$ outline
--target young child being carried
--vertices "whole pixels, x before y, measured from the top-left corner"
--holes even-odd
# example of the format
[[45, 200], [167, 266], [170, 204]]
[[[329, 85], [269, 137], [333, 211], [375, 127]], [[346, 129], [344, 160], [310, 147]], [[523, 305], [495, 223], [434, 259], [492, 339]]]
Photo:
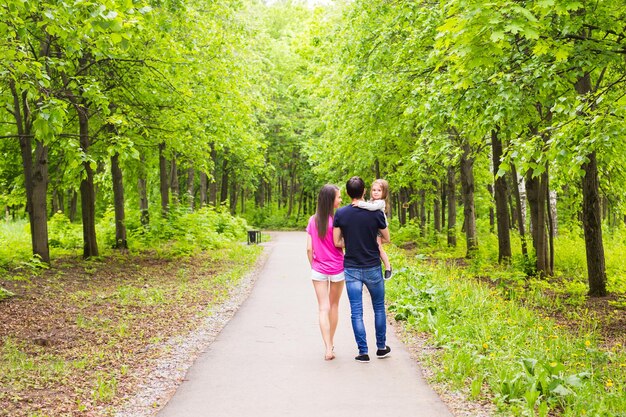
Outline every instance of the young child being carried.
[[[386, 213], [386, 199], [388, 195], [389, 187], [388, 182], [383, 179], [376, 179], [372, 184], [370, 194], [370, 200], [366, 202], [365, 201], [361, 201], [352, 205], [371, 211], [381, 210], [385, 215], [385, 219], [387, 222]], [[380, 256], [385, 268], [384, 278], [386, 280], [392, 277], [392, 270], [388, 256], [383, 247], [380, 235], [378, 241]]]

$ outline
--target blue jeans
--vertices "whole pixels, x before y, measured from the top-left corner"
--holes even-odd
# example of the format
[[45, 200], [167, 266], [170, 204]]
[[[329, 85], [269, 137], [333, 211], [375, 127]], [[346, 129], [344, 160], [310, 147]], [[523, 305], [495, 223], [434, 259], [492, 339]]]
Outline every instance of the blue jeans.
[[368, 354], [368, 349], [363, 317], [362, 289], [365, 284], [370, 294], [374, 313], [377, 349], [384, 349], [386, 346], [386, 328], [385, 297], [385, 288], [381, 268], [380, 266], [368, 268], [345, 268], [344, 272], [345, 276], [345, 283], [351, 310], [351, 321], [354, 335], [359, 350], [359, 354]]

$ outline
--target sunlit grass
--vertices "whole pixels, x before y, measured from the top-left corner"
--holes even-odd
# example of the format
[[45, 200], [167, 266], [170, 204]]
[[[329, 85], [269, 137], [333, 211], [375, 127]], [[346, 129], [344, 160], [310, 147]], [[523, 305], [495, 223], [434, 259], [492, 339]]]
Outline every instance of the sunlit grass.
[[[565, 285], [559, 284], [555, 289], [562, 292], [577, 294], [588, 284], [584, 237], [581, 230], [569, 230], [562, 228], [554, 239], [555, 250], [554, 269], [554, 277]], [[506, 273], [498, 264], [498, 242], [496, 234], [489, 232], [489, 225], [484, 221], [478, 221], [478, 249], [472, 258], [465, 261], [474, 272], [486, 274], [495, 271], [501, 275], [511, 274], [524, 276], [533, 274], [533, 247], [531, 237], [527, 235], [527, 247], [530, 258], [526, 261], [522, 256], [521, 239], [516, 230], [511, 230], [512, 267]], [[392, 222], [392, 241], [397, 244], [416, 243], [419, 253], [424, 256], [439, 259], [466, 259], [466, 248], [465, 235], [457, 230], [457, 247], [448, 247], [446, 236], [442, 234], [435, 235], [431, 233], [425, 238], [420, 237], [419, 228], [413, 223], [401, 228]], [[604, 230], [603, 237], [608, 291], [617, 294], [626, 294], [626, 255], [626, 225], [616, 228]]]
[[418, 246], [410, 252], [414, 258], [407, 264], [402, 255], [390, 248], [393, 266], [398, 271], [388, 287], [391, 311], [411, 329], [429, 334], [431, 343], [441, 348], [436, 355], [427, 358], [436, 371], [436, 379], [451, 388], [460, 390], [472, 399], [487, 399], [496, 403], [503, 416], [616, 416], [626, 408], [625, 384], [626, 370], [625, 337], [615, 334], [609, 341], [601, 334], [602, 326], [609, 324], [615, 315], [624, 314], [626, 287], [626, 232], [623, 227], [603, 231], [608, 291], [623, 297], [608, 303], [616, 309], [601, 317], [586, 308], [588, 286], [584, 239], [581, 231], [561, 230], [555, 240], [555, 275], [546, 279], [534, 276], [533, 243], [528, 240], [529, 260], [521, 255], [521, 239], [515, 231], [511, 233], [513, 257], [511, 265], [498, 265], [498, 243], [495, 233], [489, 233], [488, 224], [479, 221], [478, 249], [471, 260], [466, 258], [465, 236], [458, 232], [456, 248], [448, 248], [446, 235], [419, 237], [419, 229], [414, 225], [394, 231], [395, 243], [415, 242]]
[[428, 265], [420, 262], [401, 265], [401, 258], [393, 257], [398, 270], [388, 288], [391, 311], [411, 329], [430, 334], [430, 342], [441, 348], [438, 354], [430, 358], [436, 369], [436, 380], [464, 392], [470, 398], [489, 398], [496, 403], [503, 415], [528, 416], [533, 415], [546, 416], [550, 412], [563, 416], [612, 416], [626, 409], [626, 398], [623, 394], [626, 380], [626, 356], [620, 343], [608, 349], [602, 349], [592, 325], [582, 323], [578, 331], [568, 330], [540, 311], [525, 307], [521, 300], [511, 299], [509, 290], [479, 283], [462, 269]]
[[29, 222], [22, 220], [8, 222], [4, 221], [0, 222], [0, 248], [0, 268], [7, 267], [22, 261], [26, 261], [32, 257], [32, 251], [30, 233]]

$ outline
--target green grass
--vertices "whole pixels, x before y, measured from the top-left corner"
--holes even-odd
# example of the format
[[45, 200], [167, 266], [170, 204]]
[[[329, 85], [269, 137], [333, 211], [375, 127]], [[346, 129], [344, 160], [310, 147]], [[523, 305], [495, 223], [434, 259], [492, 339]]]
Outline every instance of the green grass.
[[[620, 342], [607, 349], [598, 343], [599, 335], [591, 317], [579, 316], [580, 326], [575, 330], [562, 327], [553, 319], [541, 312], [541, 302], [549, 303], [553, 298], [545, 296], [540, 289], [525, 293], [510, 284], [519, 273], [513, 268], [499, 270], [501, 276], [507, 276], [507, 285], [499, 285], [496, 269], [490, 269], [492, 282], [481, 283], [476, 278], [476, 268], [445, 267], [443, 263], [426, 263], [417, 258], [410, 261], [395, 253], [392, 260], [397, 271], [388, 287], [389, 310], [411, 330], [428, 333], [430, 343], [440, 348], [439, 353], [429, 359], [436, 370], [436, 380], [463, 392], [471, 399], [486, 398], [496, 403], [500, 414], [508, 416], [545, 416], [549, 414], [563, 416], [623, 416], [626, 409], [626, 356]], [[485, 267], [480, 272], [485, 275]]]
[[[148, 249], [155, 250], [164, 256], [190, 256], [199, 251], [224, 247], [233, 241], [245, 242], [248, 226], [244, 218], [234, 217], [224, 210], [205, 207], [193, 212], [186, 207], [173, 206], [167, 218], [163, 218], [156, 214], [151, 215], [149, 225], [145, 226], [140, 223], [140, 212], [135, 209], [126, 209], [126, 223], [129, 248], [134, 252]], [[31, 242], [29, 225], [27, 219], [0, 223], [0, 260], [0, 272], [22, 268], [30, 272], [42, 267], [40, 261], [32, 256]], [[83, 242], [82, 225], [77, 222], [72, 223], [64, 214], [58, 213], [49, 218], [48, 225], [49, 244], [52, 261], [65, 255], [81, 254]], [[96, 226], [96, 234], [101, 255], [106, 256], [111, 254], [115, 241], [115, 225], [113, 208], [109, 208], [98, 220]]]
[[[144, 373], [167, 348], [159, 342], [183, 335], [197, 326], [248, 272], [262, 251], [262, 247], [232, 242], [220, 249], [202, 253], [183, 260], [173, 259], [155, 264], [148, 257], [144, 268], [126, 268], [126, 263], [133, 259], [117, 259], [118, 265], [101, 263], [84, 283], [88, 288], [74, 288], [76, 277], [72, 271], [51, 279], [51, 291], [40, 296], [57, 300], [46, 315], [54, 322], [67, 323], [62, 340], [51, 340], [52, 346], [37, 346], [30, 337], [22, 339], [20, 333], [4, 335], [0, 341], [0, 384], [7, 389], [0, 392], [0, 403], [7, 404], [10, 415], [29, 416], [38, 411], [44, 415], [59, 415], [57, 406], [77, 412], [94, 413], [94, 406], [111, 411], [121, 395], [128, 395], [129, 378]], [[40, 393], [48, 390], [62, 393], [58, 398], [39, 398]], [[20, 398], [34, 398], [28, 405], [22, 404]], [[38, 325], [45, 329], [48, 323], [43, 318]], [[115, 276], [114, 271], [123, 271], [123, 277]], [[64, 284], [63, 280], [69, 276], [74, 277]], [[78, 274], [82, 273], [80, 267], [75, 267]], [[90, 261], [83, 261], [83, 265], [90, 265]], [[127, 392], [119, 392], [124, 386]]]
[[[562, 227], [555, 239], [554, 280], [555, 284], [552, 289], [556, 292], [580, 297], [586, 293], [588, 284], [584, 238], [581, 229], [569, 230]], [[511, 230], [511, 243], [513, 258], [512, 267], [504, 271], [498, 264], [498, 243], [496, 235], [489, 232], [489, 224], [483, 220], [478, 222], [478, 249], [473, 259], [467, 261], [472, 272], [478, 275], [490, 276], [496, 273], [499, 280], [516, 280], [533, 274], [534, 268], [532, 259], [527, 260], [522, 257], [520, 236], [515, 230]], [[441, 260], [450, 259], [464, 259], [466, 254], [465, 237], [459, 230], [457, 234], [457, 247], [448, 248], [446, 236], [442, 234], [435, 235], [431, 234], [425, 238], [421, 238], [417, 224], [411, 223], [401, 229], [395, 218], [391, 223], [392, 239], [397, 246], [408, 242], [416, 242], [421, 255]], [[622, 254], [626, 253], [626, 225], [603, 231], [603, 237], [607, 278], [607, 289], [611, 293], [623, 296], [626, 306], [626, 257]], [[532, 256], [532, 243], [528, 235], [528, 249]]]
[[[7, 289], [0, 287], [0, 303], [9, 303], [14, 291], [29, 302], [12, 312], [28, 319], [45, 307], [46, 315], [36, 322], [42, 334], [41, 342], [36, 342], [39, 332], [31, 320], [24, 320], [24, 330], [16, 319], [0, 340], [0, 415], [29, 416], [68, 415], [78, 413], [110, 413], [122, 395], [128, 395], [129, 379], [141, 374], [153, 364], [153, 359], [164, 353], [158, 343], [184, 334], [199, 324], [251, 268], [263, 248], [256, 245], [245, 245], [247, 225], [244, 220], [230, 216], [227, 212], [205, 208], [192, 213], [182, 207], [173, 209], [167, 220], [153, 215], [147, 228], [140, 224], [138, 213], [131, 210], [126, 214], [130, 251], [121, 253], [112, 249], [115, 233], [112, 212], [108, 211], [97, 223], [97, 236], [101, 257], [80, 261], [82, 250], [82, 227], [57, 214], [48, 221], [52, 267], [32, 256], [28, 223], [23, 221], [0, 223], [0, 273]], [[60, 332], [56, 331], [58, 323], [64, 323]]]
[[7, 270], [9, 266], [14, 266], [15, 263], [22, 261], [28, 261], [32, 256], [29, 223], [23, 220], [17, 220], [19, 221], [9, 222], [4, 221], [0, 222], [0, 242], [3, 242], [0, 246], [0, 273], [4, 273], [3, 269]]

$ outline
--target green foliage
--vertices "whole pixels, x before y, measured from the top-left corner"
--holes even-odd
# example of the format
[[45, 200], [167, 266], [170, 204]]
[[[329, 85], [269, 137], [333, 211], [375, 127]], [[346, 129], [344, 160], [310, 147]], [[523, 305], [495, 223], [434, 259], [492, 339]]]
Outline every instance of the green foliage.
[[26, 260], [32, 258], [32, 252], [30, 246], [30, 240], [29, 225], [25, 221], [19, 220], [12, 222], [0, 222], [0, 242], [3, 242], [0, 246], [0, 268], [7, 267], [17, 260]]
[[430, 334], [431, 342], [441, 348], [440, 353], [431, 359], [439, 364], [437, 378], [475, 398], [488, 394], [482, 391], [483, 382], [502, 413], [509, 415], [546, 415], [550, 411], [565, 416], [602, 416], [617, 415], [626, 405], [626, 399], [621, 395], [626, 374], [626, 356], [619, 345], [609, 351], [597, 345], [595, 333], [583, 325], [581, 333], [573, 334], [560, 326], [553, 320], [509, 297], [507, 290], [479, 283], [458, 268], [445, 268], [412, 262], [401, 267], [388, 286], [389, 309], [410, 328]]
[[112, 296], [119, 299], [120, 304], [125, 306], [130, 305], [151, 305], [164, 303], [166, 298], [162, 289], [158, 288], [141, 288], [130, 286], [121, 286], [117, 290]]
[[[142, 226], [137, 220], [140, 213], [134, 212], [130, 217], [136, 219], [130, 221], [128, 230], [131, 248], [138, 249], [142, 247], [152, 247], [165, 244], [170, 246], [172, 251], [182, 255], [194, 253], [197, 251], [222, 247], [232, 241], [244, 241], [246, 237], [247, 223], [244, 219], [232, 216], [226, 211], [220, 209], [216, 210], [210, 207], [205, 207], [197, 211], [191, 212], [182, 208], [171, 210], [167, 218], [153, 218], [148, 226]], [[114, 241], [114, 229], [109, 227], [109, 243]]]
[[81, 248], [83, 243], [82, 230], [80, 225], [71, 223], [69, 219], [61, 212], [57, 212], [49, 219], [49, 244], [52, 248], [75, 249]]
[[259, 208], [248, 208], [242, 216], [247, 220], [247, 222], [257, 228], [269, 230], [304, 230], [309, 219], [310, 215], [294, 215], [288, 216], [287, 209], [279, 209], [274, 205]]
[[105, 373], [99, 372], [96, 377], [95, 385], [93, 391], [93, 399], [97, 402], [109, 402], [115, 397], [118, 383], [116, 377], [113, 375], [108, 375]]
[[[224, 209], [217, 210], [207, 207], [193, 212], [178, 205], [167, 218], [153, 217], [149, 226], [143, 226], [140, 221], [140, 214], [138, 210], [128, 210], [127, 215], [127, 230], [131, 249], [137, 251], [152, 249], [158, 249], [173, 255], [190, 255], [199, 251], [224, 247], [233, 242], [241, 242], [246, 240], [247, 222], [242, 218], [232, 216]], [[36, 257], [33, 257], [29, 249], [28, 236], [25, 232], [27, 226], [24, 222], [0, 223], [0, 233], [7, 244], [0, 248], [0, 267], [31, 273], [35, 273], [49, 266]], [[82, 232], [81, 225], [72, 222], [60, 211], [51, 217], [48, 224], [51, 248], [58, 254], [75, 253], [82, 249]], [[113, 208], [110, 208], [99, 220], [96, 226], [101, 246], [112, 249], [115, 242], [115, 225]]]
[[1, 287], [0, 288], [0, 301], [2, 301], [9, 298], [14, 296], [15, 294]]

